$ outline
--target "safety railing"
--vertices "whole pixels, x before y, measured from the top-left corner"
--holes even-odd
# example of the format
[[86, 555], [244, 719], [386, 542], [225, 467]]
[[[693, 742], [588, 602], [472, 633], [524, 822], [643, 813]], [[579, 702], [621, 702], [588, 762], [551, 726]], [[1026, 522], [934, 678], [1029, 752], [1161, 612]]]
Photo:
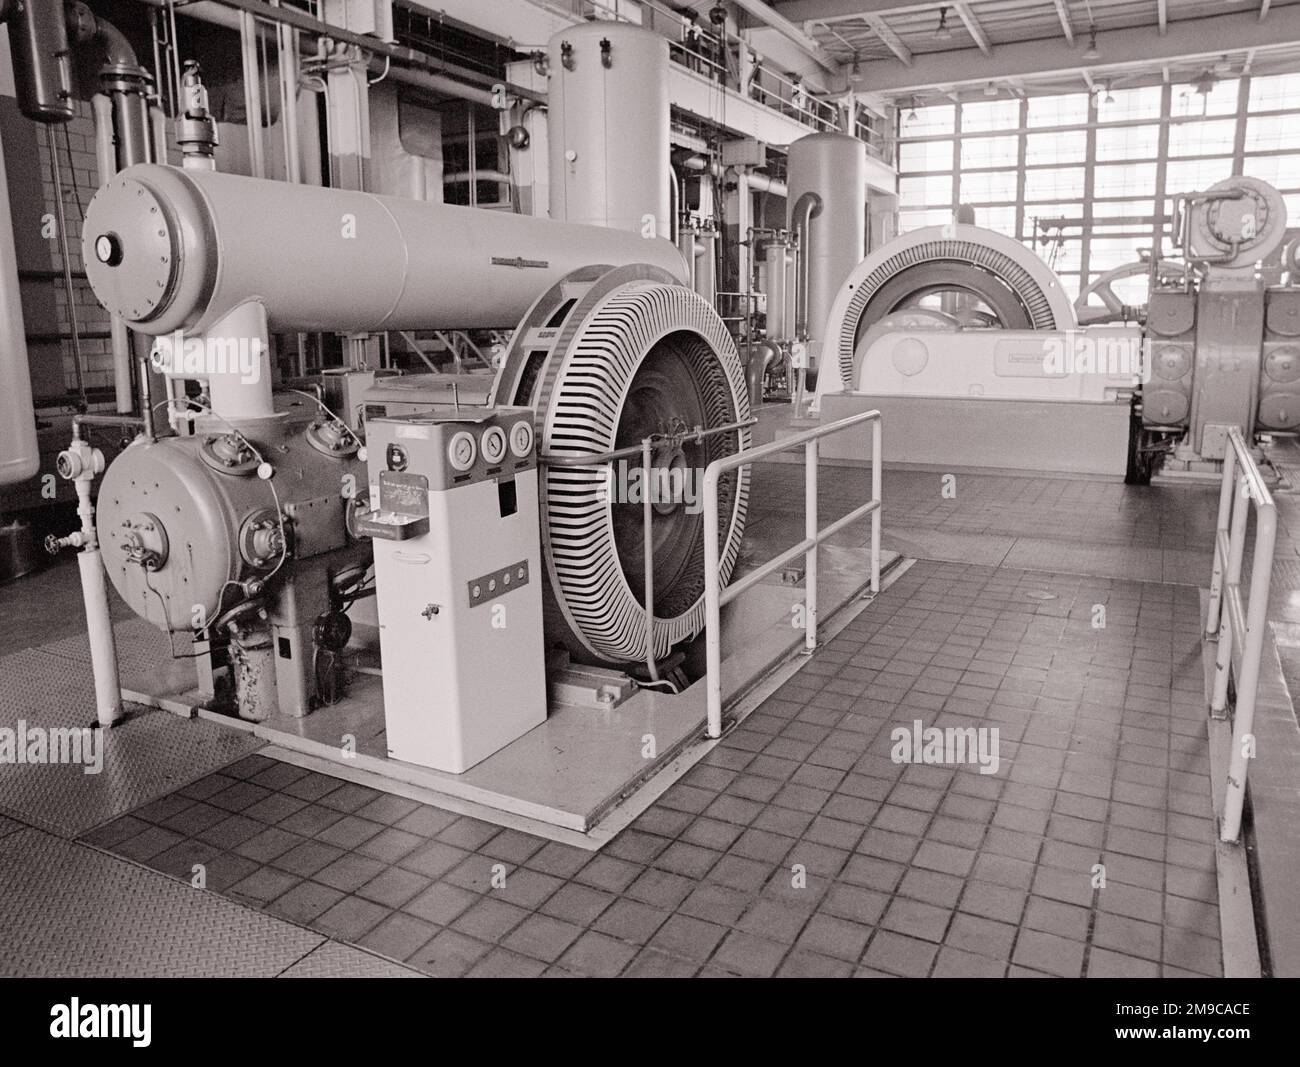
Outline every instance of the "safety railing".
[[653, 483], [655, 450], [667, 448], [671, 452], [686, 443], [697, 443], [716, 436], [750, 428], [758, 422], [755, 416], [706, 429], [701, 427], [676, 433], [657, 433], [646, 437], [638, 444], [598, 453], [584, 454], [544, 454], [539, 457], [542, 465], [548, 467], [604, 467], [617, 461], [639, 457], [641, 461], [641, 489], [643, 533], [643, 565], [644, 569], [643, 604], [645, 643], [645, 666], [650, 681], [657, 684], [661, 681], [657, 663], [658, 649], [656, 644], [653, 533], [654, 495], [650, 488]]
[[[1277, 520], [1275, 504], [1239, 427], [1229, 431], [1220, 495], [1210, 593], [1205, 630], [1208, 638], [1218, 634], [1217, 651], [1210, 712], [1215, 719], [1227, 719], [1227, 701], [1230, 677], [1235, 679], [1232, 746], [1219, 834], [1223, 842], [1235, 842], [1239, 839], [1249, 763], [1254, 754], [1253, 728], [1262, 649], [1266, 627]], [[1256, 517], [1248, 601], [1243, 602], [1240, 583], [1245, 551], [1247, 524], [1253, 503]]]
[[[882, 430], [880, 411], [870, 410], [716, 460], [706, 468], [703, 485], [705, 544], [705, 570], [707, 737], [718, 738], [722, 732], [722, 696], [720, 611], [722, 607], [801, 555], [805, 555], [804, 652], [808, 655], [817, 648], [817, 618], [818, 548], [823, 541], [867, 514], [871, 514], [870, 587], [872, 594], [879, 592], [881, 516]], [[719, 485], [722, 474], [801, 446], [805, 449], [805, 535], [803, 540], [724, 589], [721, 585], [719, 544]], [[822, 529], [818, 530], [818, 468], [820, 439], [867, 422], [872, 424], [871, 499]]]

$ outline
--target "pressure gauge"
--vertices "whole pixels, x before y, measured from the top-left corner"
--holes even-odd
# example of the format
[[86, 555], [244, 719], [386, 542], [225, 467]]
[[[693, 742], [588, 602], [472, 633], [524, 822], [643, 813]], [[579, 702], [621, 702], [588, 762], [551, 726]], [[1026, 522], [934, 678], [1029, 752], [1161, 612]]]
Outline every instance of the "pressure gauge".
[[496, 464], [504, 458], [507, 448], [506, 433], [498, 426], [490, 426], [483, 434], [481, 440], [481, 448], [484, 459], [487, 463]]
[[524, 420], [515, 423], [511, 429], [510, 436], [510, 447], [515, 456], [522, 459], [529, 455], [533, 446], [534, 432], [530, 421]]
[[458, 471], [466, 471], [474, 464], [478, 449], [474, 436], [469, 431], [458, 431], [451, 439], [448, 445], [448, 459], [452, 467]]

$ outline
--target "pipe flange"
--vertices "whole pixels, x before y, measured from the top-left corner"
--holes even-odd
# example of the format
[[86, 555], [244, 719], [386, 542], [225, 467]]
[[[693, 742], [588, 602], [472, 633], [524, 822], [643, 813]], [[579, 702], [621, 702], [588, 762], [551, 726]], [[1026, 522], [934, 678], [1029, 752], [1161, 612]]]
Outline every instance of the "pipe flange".
[[276, 564], [288, 552], [287, 529], [282, 528], [279, 517], [273, 509], [265, 508], [252, 513], [244, 520], [239, 533], [239, 547], [241, 556], [248, 565], [256, 569], [266, 569]]
[[355, 436], [339, 421], [332, 419], [315, 421], [308, 426], [304, 435], [309, 444], [318, 451], [327, 456], [339, 459], [350, 458], [358, 453], [359, 445]]
[[166, 564], [169, 554], [169, 539], [165, 527], [157, 517], [150, 513], [141, 513], [124, 520], [114, 535], [127, 560], [150, 572], [156, 572]]
[[259, 465], [258, 457], [248, 442], [240, 435], [231, 433], [206, 437], [200, 447], [200, 454], [205, 463], [219, 473], [240, 476], [246, 476], [256, 472]]

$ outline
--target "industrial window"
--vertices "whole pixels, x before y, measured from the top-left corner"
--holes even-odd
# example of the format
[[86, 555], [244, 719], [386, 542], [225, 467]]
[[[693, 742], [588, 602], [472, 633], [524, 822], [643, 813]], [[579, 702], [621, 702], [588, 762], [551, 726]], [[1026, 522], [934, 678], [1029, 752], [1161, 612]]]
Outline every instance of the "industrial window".
[[[1171, 195], [1202, 190], [1233, 174], [1255, 175], [1281, 190], [1292, 218], [1300, 221], [1300, 73], [1241, 78], [1208, 68], [1173, 83], [1118, 87], [1098, 79], [1090, 91], [926, 105], [905, 100], [898, 109], [900, 232], [945, 223], [959, 203], [974, 205], [977, 223], [1021, 240], [1054, 266], [1072, 296], [1108, 271], [1134, 261], [1161, 238], [1167, 251]], [[1140, 277], [1133, 282], [1133, 297], [1145, 283]]]

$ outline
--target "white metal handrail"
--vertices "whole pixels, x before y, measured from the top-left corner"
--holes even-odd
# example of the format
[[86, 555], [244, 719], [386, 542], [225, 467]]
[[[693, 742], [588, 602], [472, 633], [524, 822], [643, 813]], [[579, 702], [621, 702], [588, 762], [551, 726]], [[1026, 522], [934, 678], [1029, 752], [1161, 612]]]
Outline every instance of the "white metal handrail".
[[[881, 516], [882, 433], [881, 412], [872, 409], [792, 436], [717, 459], [706, 468], [703, 486], [705, 529], [705, 570], [707, 737], [719, 738], [722, 731], [721, 649], [720, 608], [803, 553], [805, 557], [805, 654], [817, 648], [817, 547], [829, 537], [866, 514], [871, 514], [870, 587], [872, 594], [879, 592]], [[722, 474], [802, 445], [805, 450], [805, 538], [735, 583], [721, 589], [718, 536], [719, 524], [718, 488]], [[866, 422], [872, 423], [871, 499], [819, 531], [817, 506], [819, 439]]]
[[[1214, 558], [1206, 625], [1206, 637], [1218, 636], [1215, 673], [1210, 708], [1213, 718], [1225, 719], [1230, 675], [1236, 678], [1232, 747], [1219, 835], [1223, 842], [1235, 842], [1239, 839], [1250, 755], [1254, 748], [1253, 726], [1263, 641], [1266, 627], [1277, 520], [1275, 504], [1239, 427], [1231, 427], [1228, 437], [1230, 446], [1225, 457], [1216, 529]], [[1248, 519], [1252, 502], [1257, 513], [1248, 602], [1243, 603], [1240, 588]], [[1235, 645], [1239, 647], [1238, 663], [1234, 665]]]

